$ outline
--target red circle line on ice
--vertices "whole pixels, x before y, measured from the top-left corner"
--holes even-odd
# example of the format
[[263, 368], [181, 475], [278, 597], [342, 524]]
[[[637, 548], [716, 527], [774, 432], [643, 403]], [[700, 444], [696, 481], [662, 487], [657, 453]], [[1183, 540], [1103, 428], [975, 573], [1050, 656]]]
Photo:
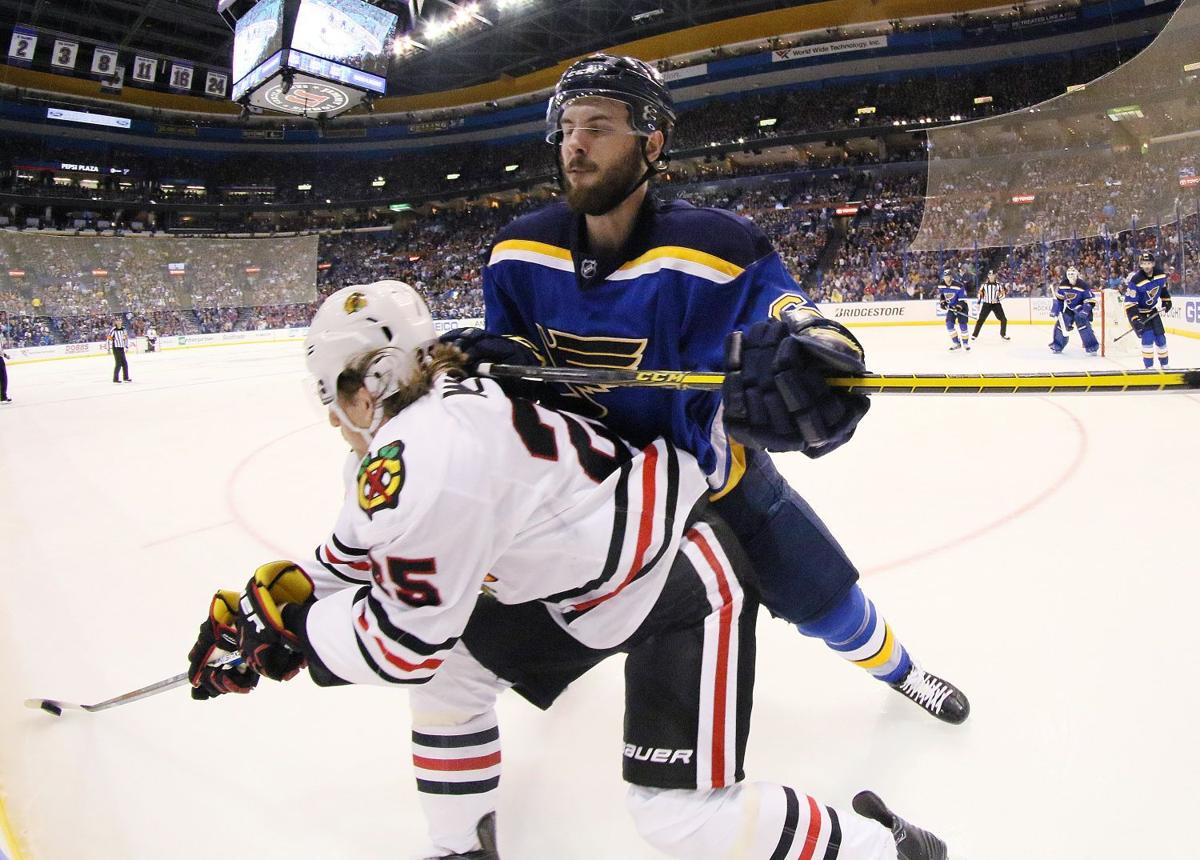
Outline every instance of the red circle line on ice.
[[1071, 463], [1039, 493], [1015, 508], [975, 528], [965, 532], [946, 542], [864, 569], [861, 574], [865, 576], [885, 572], [927, 559], [938, 554], [970, 542], [1029, 513], [1056, 493], [1073, 478], [1083, 463], [1088, 449], [1088, 434], [1085, 426], [1072, 411], [1052, 400], [1040, 398], [1045, 403], [1060, 411], [1072, 423], [1076, 436], [1076, 447]]
[[[1071, 463], [1039, 493], [1017, 507], [988, 522], [945, 542], [907, 555], [865, 568], [862, 572], [863, 576], [878, 574], [926, 559], [974, 540], [1028, 513], [1059, 491], [1077, 473], [1085, 458], [1088, 447], [1088, 433], [1081, 421], [1067, 408], [1051, 400], [1042, 398], [1043, 402], [1057, 409], [1071, 422], [1076, 434], [1076, 448]], [[275, 445], [297, 434], [318, 426], [320, 421], [290, 431], [267, 442], [247, 454], [235, 467], [227, 482], [226, 488], [227, 502], [235, 522], [261, 544], [282, 558], [288, 557], [288, 551], [280, 548], [250, 524], [249, 518], [240, 512], [234, 490], [243, 470], [257, 457]]]
[[295, 435], [321, 426], [322, 422], [313, 422], [287, 432], [270, 440], [251, 451], [235, 466], [226, 483], [226, 500], [234, 522], [253, 538], [281, 559], [289, 558], [292, 554], [292, 550], [282, 549], [250, 524], [250, 519], [240, 511], [236, 497], [235, 488], [247, 466], [259, 456], [271, 448]]

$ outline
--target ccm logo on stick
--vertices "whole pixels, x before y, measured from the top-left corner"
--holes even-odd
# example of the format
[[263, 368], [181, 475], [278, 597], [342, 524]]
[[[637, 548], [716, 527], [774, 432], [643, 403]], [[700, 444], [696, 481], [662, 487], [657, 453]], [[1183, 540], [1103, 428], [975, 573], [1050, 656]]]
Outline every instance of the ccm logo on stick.
[[690, 764], [694, 753], [692, 749], [678, 750], [662, 748], [648, 748], [627, 744], [624, 748], [624, 756], [638, 761], [649, 761], [655, 763], [662, 763], [673, 764], [677, 763]]

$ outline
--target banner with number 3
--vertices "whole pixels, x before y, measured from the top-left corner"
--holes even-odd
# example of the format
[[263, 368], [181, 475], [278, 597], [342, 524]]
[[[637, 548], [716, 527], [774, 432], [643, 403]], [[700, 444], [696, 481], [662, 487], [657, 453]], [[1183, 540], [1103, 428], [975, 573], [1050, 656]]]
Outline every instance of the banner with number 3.
[[79, 47], [79, 43], [60, 39], [55, 41], [51, 58], [51, 65], [57, 68], [73, 70], [76, 64]]

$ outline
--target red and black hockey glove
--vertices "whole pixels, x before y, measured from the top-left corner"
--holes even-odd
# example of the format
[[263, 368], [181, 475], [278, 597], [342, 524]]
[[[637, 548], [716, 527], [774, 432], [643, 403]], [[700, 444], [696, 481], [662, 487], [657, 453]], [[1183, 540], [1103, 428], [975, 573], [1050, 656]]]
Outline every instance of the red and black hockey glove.
[[208, 665], [221, 657], [238, 651], [238, 637], [236, 622], [237, 592], [223, 590], [217, 592], [212, 599], [208, 618], [201, 624], [198, 638], [189, 653], [189, 679], [193, 687], [191, 694], [194, 700], [204, 700], [228, 693], [245, 694], [254, 689], [259, 679], [259, 674], [243, 664], [233, 667]]
[[800, 451], [815, 459], [847, 443], [871, 405], [866, 396], [832, 388], [825, 380], [830, 375], [855, 376], [866, 372], [863, 348], [846, 327], [814, 314], [790, 316], [786, 322], [772, 319], [754, 324], [744, 336], [739, 332], [731, 333], [726, 344], [726, 376], [723, 389], [725, 427], [737, 441], [752, 447], [770, 451]]
[[296, 616], [295, 610], [314, 601], [312, 581], [304, 571], [289, 561], [278, 561], [259, 566], [240, 599], [238, 616], [239, 648], [248, 665], [260, 674], [277, 681], [286, 681], [295, 676], [307, 664], [303, 652], [302, 625], [294, 621], [289, 628], [287, 620]]

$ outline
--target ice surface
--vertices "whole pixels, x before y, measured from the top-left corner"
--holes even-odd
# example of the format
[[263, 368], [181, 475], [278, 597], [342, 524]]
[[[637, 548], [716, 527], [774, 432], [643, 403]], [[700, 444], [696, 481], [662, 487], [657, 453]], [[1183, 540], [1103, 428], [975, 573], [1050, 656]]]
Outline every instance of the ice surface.
[[[752, 779], [782, 781], [842, 809], [856, 790], [872, 787], [905, 816], [942, 834], [962, 858], [1193, 859], [1200, 747], [1195, 741], [1191, 611], [1200, 603], [1194, 524], [1200, 464], [1191, 447], [1200, 428], [1200, 396], [1171, 394], [1043, 397], [878, 397], [852, 445], [817, 462], [792, 454], [778, 462], [862, 568], [865, 588], [917, 659], [968, 691], [974, 712], [962, 728], [941, 724], [824, 648], [765, 616], [760, 622], [759, 679], [747, 771]], [[131, 356], [132, 385], [112, 385], [107, 359], [84, 359], [9, 366], [12, 402], [0, 408], [0, 788], [29, 860], [92, 858], [404, 858], [421, 846], [422, 827], [411, 776], [406, 694], [378, 687], [319, 690], [302, 678], [283, 686], [265, 681], [252, 696], [197, 703], [181, 690], [100, 714], [68, 713], [58, 719], [20, 706], [28, 696], [95, 702], [179, 672], [213, 589], [241, 586], [258, 562], [305, 552], [322, 539], [338, 507], [343, 443], [304, 399], [299, 345], [286, 343]], [[505, 757], [499, 832], [505, 859], [652, 857], [625, 815], [620, 777], [621, 672], [614, 660], [579, 683], [547, 714], [508, 696], [500, 708]], [[940, 327], [859, 329], [876, 371], [1107, 369], [1116, 362], [1083, 356], [1076, 340], [1064, 356], [1049, 355], [1045, 327], [1014, 326], [1008, 344], [989, 326], [972, 354], [949, 353]], [[1200, 366], [1200, 342], [1171, 337], [1173, 364]]]

